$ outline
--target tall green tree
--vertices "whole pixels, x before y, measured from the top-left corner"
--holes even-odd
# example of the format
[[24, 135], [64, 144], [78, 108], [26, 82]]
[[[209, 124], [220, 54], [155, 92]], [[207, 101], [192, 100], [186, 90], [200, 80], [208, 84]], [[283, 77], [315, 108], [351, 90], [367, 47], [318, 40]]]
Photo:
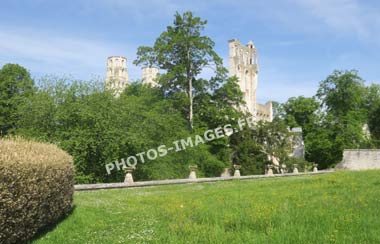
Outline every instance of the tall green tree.
[[[165, 95], [173, 97], [178, 100], [187, 116], [190, 129], [193, 130], [194, 126], [194, 99], [197, 95], [210, 92], [222, 84], [226, 79], [226, 70], [222, 65], [222, 60], [213, 49], [214, 43], [210, 38], [201, 34], [207, 22], [198, 17], [195, 17], [192, 12], [187, 12], [180, 14], [177, 12], [174, 17], [174, 21], [172, 26], [168, 26], [166, 31], [162, 32], [155, 42], [153, 47], [142, 46], [138, 48], [137, 57], [133, 64], [149, 66], [155, 66], [166, 72], [159, 77], [159, 82]], [[214, 76], [208, 80], [199, 77], [206, 67], [214, 71]]]
[[280, 103], [276, 101], [272, 101], [272, 105], [273, 117], [274, 120], [280, 119], [281, 120], [284, 118], [285, 114], [283, 104]]
[[371, 111], [369, 115], [369, 125], [370, 131], [372, 136], [375, 141], [376, 146], [379, 148], [380, 146], [380, 104], [376, 105]]
[[368, 113], [368, 124], [372, 137], [375, 141], [376, 146], [380, 148], [380, 85], [376, 84], [374, 84], [369, 87], [368, 88], [366, 103], [366, 105]]
[[[348, 114], [353, 111], [357, 111], [359, 116], [365, 114], [365, 108], [366, 90], [363, 79], [359, 77], [356, 70], [344, 71], [338, 71], [336, 70], [324, 80], [321, 82], [316, 96], [321, 100], [322, 104], [326, 109], [330, 113], [338, 119], [344, 118]], [[361, 119], [364, 119], [363, 115]]]
[[242, 174], [260, 174], [264, 173], [266, 164], [272, 164], [269, 157], [276, 157], [281, 164], [287, 162], [289, 158], [289, 155], [292, 151], [291, 143], [293, 136], [289, 131], [284, 121], [279, 119], [277, 119], [272, 122], [258, 122], [254, 128], [246, 128], [242, 131], [231, 136], [232, 159], [234, 163], [242, 165]]
[[362, 78], [358, 76], [357, 71], [353, 70], [349, 71], [335, 71], [321, 82], [316, 96], [320, 101], [322, 105], [322, 112], [316, 124], [312, 127], [311, 126], [305, 139], [306, 153], [306, 159], [319, 163], [323, 168], [332, 166], [341, 161], [344, 149], [366, 147], [368, 146], [368, 139], [363, 131], [363, 127], [367, 122], [367, 118], [368, 112], [366, 107], [367, 97], [367, 89]]
[[25, 102], [25, 98], [30, 97], [33, 92], [34, 88], [34, 82], [31, 77], [29, 72], [23, 67], [19, 65], [15, 64], [5, 64], [0, 70], [0, 136], [8, 134], [10, 130], [14, 128], [17, 121], [17, 110], [20, 105]]
[[303, 131], [303, 135], [306, 136], [307, 132], [312, 128], [317, 121], [317, 114], [320, 107], [320, 103], [313, 97], [309, 98], [302, 96], [297, 97], [293, 97], [288, 100], [283, 106], [284, 111], [285, 115], [285, 121], [290, 128], [298, 127], [302, 127]]
[[364, 80], [358, 76], [357, 71], [353, 70], [349, 71], [335, 71], [325, 80], [320, 83], [320, 87], [317, 93], [317, 96], [321, 101], [324, 106], [326, 113], [324, 117], [324, 123], [327, 123], [334, 128], [336, 137], [336, 139], [342, 142], [343, 147], [360, 147], [361, 143], [363, 143], [364, 137], [362, 128], [367, 122], [368, 113], [365, 106], [366, 104], [367, 90], [364, 84]]

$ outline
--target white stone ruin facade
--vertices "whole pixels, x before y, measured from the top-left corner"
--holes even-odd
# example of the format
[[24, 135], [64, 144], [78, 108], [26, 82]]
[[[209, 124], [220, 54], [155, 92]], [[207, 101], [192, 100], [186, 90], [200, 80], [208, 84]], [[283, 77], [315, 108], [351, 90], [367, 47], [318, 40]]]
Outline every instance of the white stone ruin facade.
[[125, 57], [121, 56], [110, 56], [112, 57], [108, 57], [107, 62], [106, 83], [106, 88], [109, 89], [114, 90], [116, 96], [119, 96], [120, 94], [124, 89], [127, 85], [129, 81], [128, 79], [127, 64], [126, 66], [127, 60]]
[[159, 69], [155, 67], [144, 67], [142, 70], [142, 82], [146, 84], [148, 84], [152, 86], [156, 86], [158, 85], [157, 80], [159, 73]]
[[[127, 59], [122, 56], [110, 56], [107, 60], [106, 84], [106, 88], [114, 91], [116, 96], [119, 96], [129, 83], [127, 67]], [[142, 83], [148, 84], [152, 86], [156, 86], [157, 84], [156, 80], [159, 73], [158, 68], [154, 67], [144, 67], [142, 70]]]
[[253, 42], [250, 40], [246, 46], [242, 45], [237, 39], [229, 40], [229, 75], [238, 77], [240, 89], [243, 93], [243, 98], [245, 102], [241, 109], [246, 112], [248, 112], [254, 116], [255, 116], [257, 121], [272, 121], [273, 117], [272, 107], [272, 103], [268, 102], [265, 104], [261, 104], [257, 103], [257, 97], [256, 95], [258, 83], [258, 74], [259, 70], [258, 63], [258, 55], [257, 50]]
[[[248, 112], [256, 118], [256, 121], [272, 121], [273, 118], [272, 103], [268, 102], [264, 104], [257, 103], [256, 93], [258, 84], [258, 74], [259, 70], [258, 65], [258, 57], [257, 50], [253, 42], [251, 41], [245, 46], [241, 44], [237, 39], [229, 40], [229, 76], [237, 76], [239, 86], [242, 92], [245, 103], [240, 109], [245, 112]], [[106, 87], [115, 91], [115, 95], [118, 96], [125, 88], [129, 83], [126, 63], [127, 59], [121, 56], [112, 56], [107, 59], [107, 64]], [[142, 82], [153, 86], [157, 86], [157, 78], [159, 74], [159, 69], [155, 67], [144, 67], [142, 70]]]

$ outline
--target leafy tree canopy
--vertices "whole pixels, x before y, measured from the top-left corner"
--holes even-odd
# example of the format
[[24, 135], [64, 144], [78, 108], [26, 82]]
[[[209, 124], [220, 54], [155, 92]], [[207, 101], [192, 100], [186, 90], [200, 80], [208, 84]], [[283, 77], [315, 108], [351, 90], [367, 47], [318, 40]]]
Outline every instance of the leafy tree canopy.
[[0, 136], [8, 134], [10, 130], [14, 128], [17, 120], [16, 112], [18, 107], [24, 98], [30, 96], [33, 92], [34, 86], [34, 82], [31, 78], [29, 72], [24, 68], [16, 64], [5, 64], [0, 70]]
[[[162, 32], [155, 42], [153, 47], [142, 46], [138, 48], [137, 57], [133, 64], [148, 66], [155, 66], [166, 72], [160, 76], [159, 83], [164, 94], [178, 100], [178, 104], [186, 115], [191, 129], [193, 129], [194, 111], [194, 99], [204, 94], [211, 93], [225, 82], [227, 78], [227, 71], [222, 65], [222, 60], [213, 49], [214, 43], [210, 38], [201, 34], [207, 22], [198, 17], [193, 16], [193, 12], [187, 12], [180, 14], [177, 12], [174, 17], [174, 21], [172, 26], [168, 26], [166, 31]], [[208, 80], [199, 77], [206, 68], [214, 71], [214, 75]]]

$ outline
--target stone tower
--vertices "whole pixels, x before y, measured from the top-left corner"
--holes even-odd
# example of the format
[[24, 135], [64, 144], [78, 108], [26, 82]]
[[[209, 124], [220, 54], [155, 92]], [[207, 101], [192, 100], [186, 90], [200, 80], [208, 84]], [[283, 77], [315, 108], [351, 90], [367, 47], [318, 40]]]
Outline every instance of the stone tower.
[[256, 97], [256, 93], [258, 82], [258, 73], [259, 69], [258, 64], [258, 57], [257, 50], [253, 42], [250, 40], [246, 46], [242, 45], [237, 39], [229, 40], [229, 75], [237, 77], [239, 81], [238, 83], [243, 94], [243, 98], [246, 104], [241, 108], [244, 112], [248, 112], [255, 116], [257, 120], [263, 120], [272, 121], [272, 104], [273, 103], [269, 102], [264, 105], [257, 103]]
[[239, 84], [240, 88], [243, 93], [243, 97], [246, 104], [243, 110], [249, 112], [253, 115], [256, 113], [256, 93], [258, 78], [257, 52], [253, 42], [250, 41], [246, 46], [241, 45], [239, 41], [235, 39], [229, 41], [229, 70], [230, 76], [236, 76], [239, 80]]
[[142, 70], [142, 82], [145, 84], [150, 84], [152, 87], [157, 85], [157, 81], [156, 80], [159, 73], [159, 69], [155, 67], [144, 67]]
[[119, 97], [120, 94], [128, 84], [128, 75], [127, 68], [126, 64], [127, 60], [125, 57], [121, 56], [112, 56], [107, 58], [107, 64], [106, 83], [106, 87], [115, 91], [115, 95]]

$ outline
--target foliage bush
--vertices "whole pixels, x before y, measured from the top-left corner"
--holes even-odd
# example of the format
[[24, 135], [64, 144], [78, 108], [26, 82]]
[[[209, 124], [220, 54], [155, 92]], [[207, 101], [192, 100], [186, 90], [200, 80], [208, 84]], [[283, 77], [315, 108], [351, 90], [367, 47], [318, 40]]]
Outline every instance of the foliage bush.
[[13, 139], [0, 139], [0, 243], [22, 243], [29, 239], [41, 228], [56, 221], [63, 216], [69, 213], [72, 208], [74, 173], [73, 164], [71, 156], [54, 145], [28, 141], [18, 138]]
[[[209, 126], [205, 126], [194, 133], [188, 130], [188, 123], [176, 106], [173, 100], [163, 97], [159, 90], [139, 83], [131, 83], [118, 98], [95, 82], [86, 82], [47, 77], [44, 85], [41, 81], [39, 90], [30, 98], [28, 102], [19, 108], [20, 118], [17, 125], [16, 134], [25, 138], [36, 139], [56, 144], [62, 149], [73, 156], [75, 168], [75, 180], [77, 184], [83, 184], [105, 182], [120, 182], [124, 180], [125, 175], [123, 171], [113, 171], [108, 175], [105, 167], [106, 163], [111, 163], [162, 145], [172, 146], [174, 141], [198, 134], [202, 135], [207, 129], [223, 124], [220, 120]], [[211, 144], [187, 149], [180, 152], [170, 152], [164, 157], [152, 161], [145, 158], [145, 163], [139, 162], [133, 174], [135, 181], [181, 178], [187, 177], [189, 173], [188, 165], [195, 164], [199, 166], [199, 175], [218, 176], [226, 164], [226, 159], [218, 155], [228, 142], [223, 140]]]

